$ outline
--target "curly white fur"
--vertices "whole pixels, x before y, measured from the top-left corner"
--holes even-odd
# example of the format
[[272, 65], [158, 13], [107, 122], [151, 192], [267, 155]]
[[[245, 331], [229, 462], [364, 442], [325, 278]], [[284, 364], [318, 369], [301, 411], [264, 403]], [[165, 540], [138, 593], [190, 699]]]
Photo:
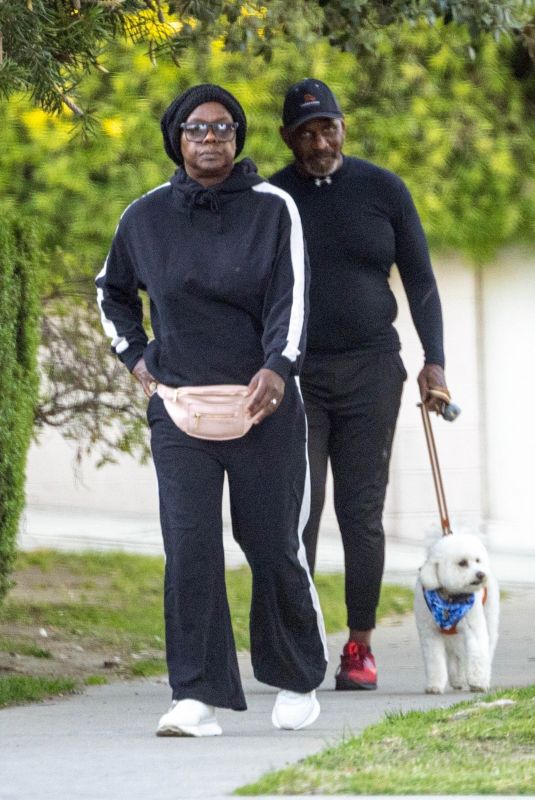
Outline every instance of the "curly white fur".
[[[498, 637], [499, 609], [499, 590], [497, 582], [491, 572], [487, 552], [481, 541], [475, 536], [467, 534], [454, 534], [443, 537], [432, 545], [428, 552], [426, 561], [420, 569], [415, 591], [414, 611], [426, 673], [426, 693], [443, 693], [447, 682], [455, 689], [463, 689], [467, 687], [472, 691], [487, 691], [490, 686], [492, 661]], [[457, 625], [457, 633], [449, 635], [442, 633], [427, 606], [422, 589], [439, 590], [448, 595], [475, 593], [474, 605]], [[486, 601], [483, 605], [484, 587], [487, 591]]]

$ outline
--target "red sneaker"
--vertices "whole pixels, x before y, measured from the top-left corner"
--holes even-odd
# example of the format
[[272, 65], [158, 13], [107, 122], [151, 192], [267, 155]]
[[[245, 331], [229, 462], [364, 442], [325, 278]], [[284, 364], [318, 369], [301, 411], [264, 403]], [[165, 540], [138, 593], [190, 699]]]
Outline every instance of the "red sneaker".
[[369, 647], [361, 642], [349, 641], [344, 647], [341, 657], [341, 663], [336, 673], [336, 690], [375, 690], [377, 686], [377, 670], [374, 657]]

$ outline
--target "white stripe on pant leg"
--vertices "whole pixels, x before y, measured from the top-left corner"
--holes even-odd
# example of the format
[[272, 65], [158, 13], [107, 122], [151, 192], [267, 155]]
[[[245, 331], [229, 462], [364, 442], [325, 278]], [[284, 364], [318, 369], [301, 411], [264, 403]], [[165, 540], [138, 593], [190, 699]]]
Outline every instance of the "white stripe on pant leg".
[[[306, 462], [306, 470], [305, 483], [298, 525], [298, 537], [299, 543], [298, 554], [298, 558], [301, 565], [305, 570], [309, 581], [309, 587], [313, 606], [316, 612], [318, 627], [324, 650], [325, 660], [329, 662], [329, 657], [326, 633], [324, 621], [317, 590], [313, 582], [310, 572], [303, 539], [303, 532], [309, 517], [310, 511], [310, 469], [308, 455], [308, 424], [305, 414], [306, 436], [305, 448]], [[296, 375], [295, 380], [299, 395], [304, 406], [300, 386], [299, 379]]]

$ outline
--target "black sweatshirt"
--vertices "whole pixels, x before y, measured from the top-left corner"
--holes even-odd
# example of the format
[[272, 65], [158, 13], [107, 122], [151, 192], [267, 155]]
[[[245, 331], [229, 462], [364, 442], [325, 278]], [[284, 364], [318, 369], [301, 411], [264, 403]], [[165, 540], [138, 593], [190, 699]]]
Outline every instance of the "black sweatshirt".
[[[112, 340], [112, 349], [131, 371], [142, 355], [150, 372], [159, 382], [172, 386], [236, 383], [247, 384], [260, 367], [272, 368], [285, 379], [298, 372], [305, 339], [307, 308], [308, 272], [300, 217], [290, 196], [258, 177], [254, 163], [246, 159], [235, 165], [230, 176], [220, 185], [206, 190], [180, 168], [170, 181], [135, 201], [123, 213], [103, 269], [95, 281], [104, 329]], [[142, 306], [138, 290], [148, 291], [154, 339], [149, 343], [142, 322]]]
[[338, 352], [352, 350], [391, 351], [400, 349], [399, 337], [392, 324], [397, 314], [397, 304], [388, 282], [392, 264], [396, 262], [408, 298], [411, 314], [424, 350], [426, 363], [444, 365], [441, 306], [424, 233], [409, 191], [398, 176], [367, 161], [344, 156], [341, 168], [317, 186], [315, 179], [301, 175], [293, 164], [276, 173], [270, 180], [273, 184], [284, 189], [294, 198], [301, 216], [311, 266], [310, 311], [307, 340], [309, 352]]

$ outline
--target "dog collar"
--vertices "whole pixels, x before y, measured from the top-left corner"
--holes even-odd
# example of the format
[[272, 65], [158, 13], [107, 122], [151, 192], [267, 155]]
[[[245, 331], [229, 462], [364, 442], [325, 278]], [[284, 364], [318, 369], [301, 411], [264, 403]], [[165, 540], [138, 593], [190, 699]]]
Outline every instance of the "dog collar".
[[453, 632], [456, 626], [473, 606], [475, 601], [475, 593], [469, 594], [456, 595], [445, 597], [440, 593], [440, 590], [428, 590], [422, 589], [426, 603], [434, 619], [440, 629], [446, 632]]

